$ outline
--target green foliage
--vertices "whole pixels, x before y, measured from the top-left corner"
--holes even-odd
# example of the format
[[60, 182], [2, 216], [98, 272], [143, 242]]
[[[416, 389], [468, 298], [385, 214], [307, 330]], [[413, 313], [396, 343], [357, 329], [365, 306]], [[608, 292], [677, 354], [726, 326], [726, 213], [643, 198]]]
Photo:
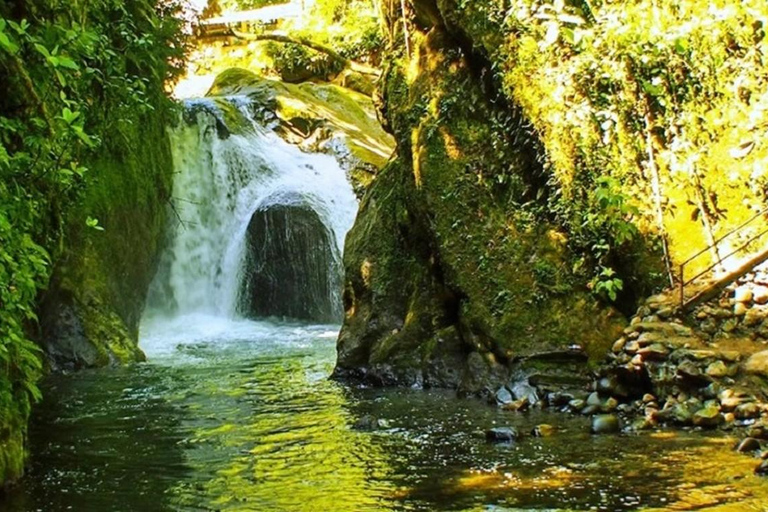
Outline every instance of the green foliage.
[[[27, 335], [37, 320], [35, 313], [37, 294], [47, 286], [53, 262], [63, 245], [65, 219], [92, 181], [99, 179], [98, 173], [82, 164], [94, 154], [108, 150], [103, 145], [104, 133], [113, 138], [147, 112], [165, 115], [173, 106], [164, 93], [164, 84], [180, 73], [185, 49], [180, 22], [174, 16], [180, 6], [175, 2], [99, 0], [86, 5], [40, 0], [24, 3], [24, 9], [14, 9], [8, 2], [0, 1], [0, 144], [0, 428], [23, 429], [30, 401], [39, 398], [36, 382], [42, 370], [40, 351]], [[83, 221], [92, 228], [101, 229], [97, 220], [89, 217]]]

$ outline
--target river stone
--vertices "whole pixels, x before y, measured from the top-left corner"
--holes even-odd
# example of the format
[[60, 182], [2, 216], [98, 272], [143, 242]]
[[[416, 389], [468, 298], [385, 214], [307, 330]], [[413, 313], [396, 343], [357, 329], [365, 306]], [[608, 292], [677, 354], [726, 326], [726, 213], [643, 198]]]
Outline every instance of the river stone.
[[678, 382], [682, 385], [697, 388], [705, 387], [711, 382], [710, 378], [702, 373], [697, 365], [691, 361], [686, 360], [678, 365], [675, 376]]
[[515, 400], [509, 390], [505, 387], [500, 387], [497, 391], [495, 395], [495, 400], [498, 405], [504, 405], [512, 403]]
[[747, 303], [751, 302], [753, 297], [753, 293], [751, 289], [745, 286], [743, 286], [736, 289], [733, 298], [735, 303]]
[[591, 433], [596, 434], [618, 433], [620, 429], [620, 423], [618, 417], [612, 414], [607, 414], [603, 415], [593, 416], [591, 428]]
[[530, 434], [534, 437], [550, 437], [555, 433], [556, 429], [554, 426], [547, 424], [540, 424], [533, 428]]
[[747, 436], [762, 440], [768, 440], [768, 426], [762, 423], [756, 423], [750, 427], [747, 431]]
[[535, 406], [539, 401], [539, 399], [536, 388], [529, 384], [530, 383], [526, 379], [510, 385], [510, 389], [512, 393], [517, 400], [526, 400], [531, 406]]
[[745, 303], [741, 302], [738, 302], [734, 304], [734, 315], [738, 317], [746, 315], [748, 308]]
[[756, 438], [747, 437], [740, 442], [736, 447], [736, 451], [742, 453], [749, 453], [759, 451], [761, 448], [760, 442]]
[[753, 402], [745, 403], [739, 405], [735, 408], [734, 413], [735, 418], [740, 419], [748, 419], [757, 418], [760, 416], [761, 412], [760, 408], [758, 404]]
[[759, 475], [760, 476], [764, 476], [768, 475], [768, 460], [763, 460], [758, 466], [755, 470], [755, 474]]
[[756, 304], [761, 305], [768, 304], [768, 287], [762, 286], [756, 286], [753, 290], [753, 300]]
[[669, 351], [663, 344], [659, 343], [654, 343], [649, 346], [642, 348], [636, 352], [645, 360], [657, 361], [666, 359], [669, 353]]
[[693, 415], [692, 419], [694, 426], [706, 428], [713, 428], [719, 426], [723, 421], [723, 417], [718, 407], [710, 405], [696, 411]]
[[768, 350], [754, 353], [747, 361], [745, 365], [745, 370], [749, 373], [764, 377], [768, 377]]
[[587, 406], [593, 406], [602, 407], [603, 403], [598, 393], [599, 392], [593, 392], [588, 396], [587, 401]]
[[485, 435], [487, 441], [495, 443], [510, 443], [515, 441], [519, 438], [519, 434], [517, 430], [511, 427], [497, 427], [486, 430]]
[[583, 399], [574, 399], [570, 401], [569, 401], [568, 405], [570, 409], [574, 412], [578, 412], [580, 411], [585, 407], [586, 403]]
[[757, 308], [750, 308], [746, 313], [742, 322], [745, 327], [754, 327], [760, 324], [765, 316], [765, 312], [761, 309]]
[[728, 370], [724, 362], [718, 360], [712, 363], [707, 367], [706, 372], [707, 375], [714, 378], [721, 378], [727, 376]]
[[280, 203], [267, 204], [255, 211], [246, 230], [246, 252], [244, 274], [240, 292], [241, 310], [247, 317], [256, 318], [273, 316], [325, 322], [336, 322], [342, 319], [341, 301], [339, 295], [342, 285], [342, 273], [339, 250], [336, 245], [335, 238], [314, 209], [298, 194], [290, 194], [274, 199]]

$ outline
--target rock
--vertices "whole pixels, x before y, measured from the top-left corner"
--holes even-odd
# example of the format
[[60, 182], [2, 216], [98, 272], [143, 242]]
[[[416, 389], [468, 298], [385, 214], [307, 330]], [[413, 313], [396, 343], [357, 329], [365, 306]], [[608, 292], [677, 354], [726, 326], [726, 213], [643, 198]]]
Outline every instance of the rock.
[[497, 427], [486, 430], [485, 435], [487, 441], [494, 443], [511, 443], [515, 441], [519, 438], [519, 434], [517, 430], [511, 427]]
[[761, 309], [755, 308], [750, 308], [746, 313], [742, 321], [742, 322], [745, 327], [754, 327], [760, 324], [765, 317], [765, 313]]
[[736, 289], [734, 293], [734, 302], [739, 303], [748, 303], [752, 301], [753, 297], [753, 293], [751, 289], [745, 286], [743, 286]]
[[670, 307], [663, 307], [657, 311], [657, 315], [662, 319], [667, 319], [671, 318], [674, 314], [674, 309]]
[[532, 437], [549, 437], [553, 435], [556, 430], [554, 426], [547, 424], [540, 424], [535, 427], [531, 432]]
[[734, 304], [734, 315], [738, 317], [743, 316], [747, 313], [748, 309], [747, 305], [742, 302], [738, 302]]
[[617, 399], [613, 397], [609, 397], [604, 403], [602, 407], [602, 411], [605, 412], [612, 412], [616, 410], [619, 404], [618, 400]]
[[632, 340], [625, 344], [624, 350], [625, 352], [630, 354], [634, 354], [640, 349], [640, 345], [638, 341], [636, 340]]
[[381, 420], [372, 415], [366, 414], [359, 418], [355, 424], [353, 428], [359, 430], [368, 431], [372, 431], [380, 429], [385, 427]]
[[749, 373], [764, 377], [768, 377], [768, 350], [754, 353], [745, 363], [745, 370]]
[[505, 387], [501, 387], [496, 391], [495, 396], [495, 400], [498, 405], [504, 405], [512, 403], [515, 400], [509, 390]]
[[540, 401], [535, 387], [529, 384], [528, 380], [526, 379], [517, 382], [509, 386], [509, 388], [516, 400], [521, 400], [526, 399], [531, 406], [535, 405]]
[[586, 402], [584, 400], [580, 399], [572, 399], [568, 404], [569, 408], [574, 412], [579, 412], [586, 406]]
[[706, 428], [714, 428], [720, 425], [723, 421], [723, 417], [718, 407], [713, 405], [709, 405], [696, 411], [693, 415], [692, 419], [694, 426]]
[[624, 348], [627, 342], [627, 338], [623, 337], [614, 342], [614, 343], [612, 347], [612, 351], [615, 355], [616, 354], [620, 353]]
[[768, 440], [768, 426], [762, 423], [756, 423], [750, 427], [747, 431], [747, 436], [762, 440]]
[[710, 364], [706, 369], [706, 374], [710, 377], [717, 378], [721, 378], [727, 376], [728, 372], [728, 367], [727, 369], [726, 364], [719, 360]]
[[669, 351], [665, 346], [660, 343], [654, 343], [649, 346], [642, 348], [636, 352], [644, 359], [642, 360], [660, 361], [666, 359], [669, 353]]
[[612, 414], [607, 414], [605, 415], [598, 415], [592, 418], [591, 433], [596, 434], [603, 434], [620, 432], [620, 423], [618, 417]]
[[759, 305], [763, 305], [768, 304], [768, 287], [762, 286], [757, 286], [753, 288], [753, 296], [752, 300]]
[[581, 414], [587, 416], [596, 415], [594, 414], [600, 413], [602, 409], [603, 408], [597, 405], [588, 405], [583, 409], [581, 410]]
[[702, 373], [697, 365], [691, 361], [686, 360], [678, 365], [675, 376], [677, 382], [684, 386], [688, 387], [699, 388], [707, 386], [711, 382], [710, 378]]
[[642, 398], [642, 402], [645, 404], [656, 401], [656, 399], [653, 394], [645, 393]]
[[343, 316], [343, 311], [334, 299], [334, 291], [342, 287], [339, 249], [331, 232], [325, 226], [321, 218], [304, 197], [297, 193], [290, 193], [278, 203], [266, 201], [266, 205], [258, 209], [252, 215], [245, 234], [246, 247], [244, 268], [248, 270], [243, 277], [241, 295], [243, 313], [250, 318], [261, 318], [271, 316], [328, 322], [339, 321]]
[[755, 474], [759, 475], [760, 476], [764, 476], [768, 475], [768, 460], [763, 460], [758, 466], [755, 470]]
[[546, 398], [547, 402], [550, 407], [563, 407], [568, 405], [570, 401], [574, 399], [573, 395], [566, 393], [554, 392], [548, 394]]
[[740, 419], [749, 419], [758, 418], [761, 413], [760, 407], [755, 402], [751, 402], [745, 403], [739, 405], [735, 408], [734, 413], [735, 418]]
[[587, 406], [591, 406], [602, 407], [603, 403], [603, 402], [599, 396], [598, 392], [592, 392], [588, 397], [586, 402]]
[[722, 330], [727, 333], [733, 332], [738, 326], [738, 319], [734, 318], [730, 318], [724, 322], [722, 326]]
[[716, 333], [718, 328], [717, 322], [712, 318], [708, 318], [700, 324], [701, 331], [707, 334], [712, 335]]
[[664, 408], [653, 416], [661, 421], [684, 426], [692, 424], [692, 416], [691, 409], [687, 404], [681, 403], [673, 403], [672, 405], [666, 406]]
[[747, 437], [738, 444], [735, 449], [737, 452], [744, 453], [748, 453], [755, 452], [761, 450], [761, 445], [759, 441], [755, 438]]
[[516, 412], [522, 412], [528, 409], [531, 405], [527, 398], [521, 398], [523, 399], [516, 400], [510, 403], [505, 404], [500, 407], [505, 410]]

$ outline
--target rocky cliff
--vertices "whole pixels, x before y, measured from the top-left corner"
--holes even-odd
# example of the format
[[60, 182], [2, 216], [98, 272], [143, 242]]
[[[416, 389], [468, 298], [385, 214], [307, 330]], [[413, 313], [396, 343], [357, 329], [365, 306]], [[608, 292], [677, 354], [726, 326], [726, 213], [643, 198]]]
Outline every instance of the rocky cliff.
[[[483, 391], [509, 379], [511, 374], [522, 370], [552, 379], [563, 361], [584, 361], [603, 358], [625, 321], [621, 313], [589, 292], [587, 275], [574, 270], [578, 261], [567, 242], [570, 235], [547, 209], [551, 172], [546, 165], [541, 143], [519, 107], [499, 93], [490, 72], [491, 62], [475, 50], [461, 28], [444, 23], [446, 5], [416, 1], [409, 12], [408, 44], [398, 43], [381, 82], [380, 108], [384, 122], [397, 141], [397, 158], [387, 166], [364, 197], [356, 224], [348, 236], [345, 257], [346, 275], [344, 297], [346, 316], [338, 344], [337, 376], [360, 378], [378, 384], [392, 384], [460, 387], [468, 392]], [[640, 255], [648, 252], [639, 243]]]

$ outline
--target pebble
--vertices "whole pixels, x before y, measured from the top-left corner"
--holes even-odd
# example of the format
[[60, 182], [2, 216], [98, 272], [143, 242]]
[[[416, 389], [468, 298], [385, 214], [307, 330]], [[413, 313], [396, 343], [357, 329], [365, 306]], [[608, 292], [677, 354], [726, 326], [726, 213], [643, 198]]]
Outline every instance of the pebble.
[[554, 426], [547, 424], [540, 424], [535, 427], [531, 432], [532, 437], [549, 437], [553, 435], [556, 430]]
[[736, 447], [736, 451], [742, 453], [749, 453], [759, 451], [761, 448], [760, 442], [756, 438], [747, 437], [740, 442]]
[[739, 303], [747, 303], [751, 302], [753, 297], [753, 293], [751, 289], [746, 287], [740, 287], [735, 290], [734, 296], [734, 302]]
[[713, 405], [710, 405], [698, 410], [693, 414], [692, 419], [694, 426], [706, 428], [713, 428], [719, 426], [724, 420], [719, 408]]
[[506, 387], [502, 387], [497, 390], [495, 395], [496, 403], [499, 405], [504, 405], [512, 403], [514, 399], [510, 391]]
[[617, 433], [620, 429], [620, 423], [618, 417], [612, 414], [605, 415], [597, 415], [592, 418], [591, 433], [596, 434]]
[[485, 435], [487, 441], [495, 443], [510, 443], [515, 441], [519, 438], [519, 434], [517, 430], [511, 427], [497, 427], [486, 430]]
[[719, 360], [708, 365], [706, 372], [707, 375], [714, 378], [721, 378], [727, 376], [728, 370], [724, 362]]

